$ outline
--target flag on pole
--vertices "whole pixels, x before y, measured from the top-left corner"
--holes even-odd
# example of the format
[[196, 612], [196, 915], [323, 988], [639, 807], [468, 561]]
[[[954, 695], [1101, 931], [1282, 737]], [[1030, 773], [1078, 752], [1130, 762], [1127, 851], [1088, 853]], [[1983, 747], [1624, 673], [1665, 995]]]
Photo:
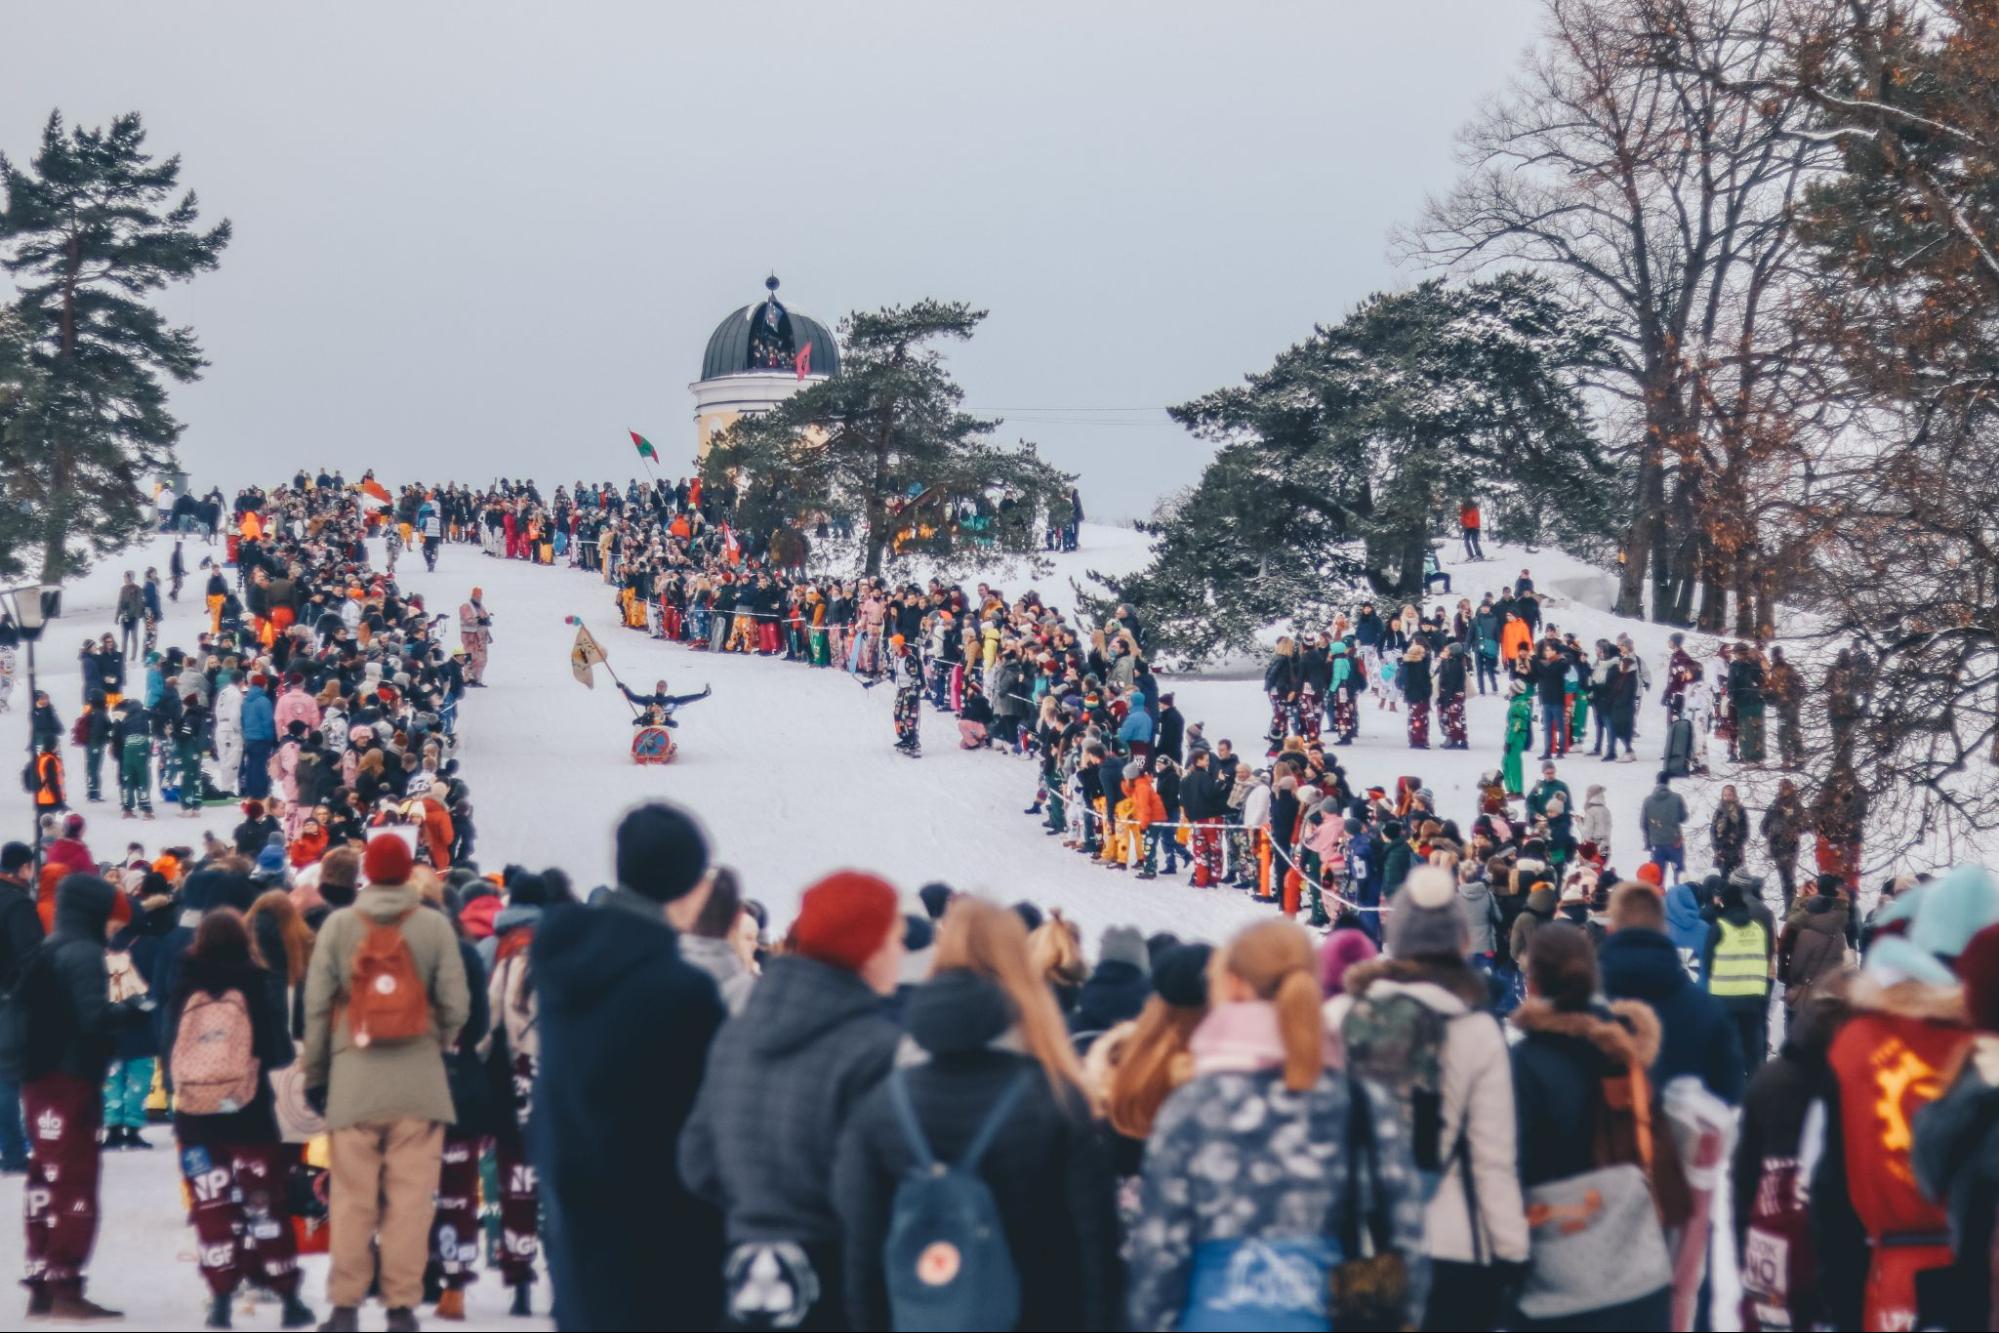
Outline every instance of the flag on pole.
[[657, 462], [658, 457], [656, 449], [650, 441], [635, 431], [628, 431], [640, 457]]
[[576, 679], [589, 688], [594, 688], [593, 666], [606, 663], [602, 648], [580, 621], [574, 616], [565, 618], [565, 623], [577, 625], [577, 635], [570, 654], [572, 671]]
[[811, 350], [811, 344], [808, 342], [799, 349], [795, 357], [795, 366], [797, 378], [801, 380], [807, 377], [810, 372]]
[[386, 504], [392, 502], [392, 497], [390, 493], [382, 483], [371, 477], [367, 477], [360, 484], [360, 488], [364, 494], [382, 503]]
[[741, 545], [731, 527], [725, 522], [723, 526], [723, 549], [725, 557], [731, 565], [740, 563], [741, 555]]

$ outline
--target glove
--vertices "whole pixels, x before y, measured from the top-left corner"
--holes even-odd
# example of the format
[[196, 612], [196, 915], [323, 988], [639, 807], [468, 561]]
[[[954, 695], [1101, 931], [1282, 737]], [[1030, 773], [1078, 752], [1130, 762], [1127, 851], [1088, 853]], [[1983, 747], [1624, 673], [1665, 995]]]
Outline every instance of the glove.
[[304, 1093], [304, 1099], [315, 1114], [323, 1118], [326, 1113], [328, 1094], [328, 1090], [326, 1086], [307, 1087]]

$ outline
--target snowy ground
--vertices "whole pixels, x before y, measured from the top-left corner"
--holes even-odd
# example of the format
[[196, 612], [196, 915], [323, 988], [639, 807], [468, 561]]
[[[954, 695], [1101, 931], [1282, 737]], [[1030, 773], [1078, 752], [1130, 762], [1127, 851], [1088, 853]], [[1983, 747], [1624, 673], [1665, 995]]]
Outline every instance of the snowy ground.
[[[926, 713], [924, 757], [911, 761], [892, 752], [889, 690], [866, 690], [838, 671], [696, 652], [619, 628], [610, 589], [582, 572], [488, 559], [472, 546], [447, 547], [433, 576], [414, 558], [400, 563], [399, 578], [438, 610], [452, 610], [476, 583], [496, 620], [489, 689], [472, 693], [461, 711], [461, 758], [473, 792], [482, 864], [563, 865], [584, 889], [611, 876], [611, 832], [625, 807], [654, 796], [683, 802], [701, 815], [718, 855], [782, 921], [809, 882], [840, 864], [879, 870], [909, 894], [930, 881], [1063, 908], [1091, 937], [1114, 922], [1212, 939], [1265, 912], [1230, 890], [1196, 890], [1175, 877], [1144, 884], [1085, 863], [1020, 812], [1034, 793], [1034, 766], [993, 752], [960, 752], [952, 718]], [[169, 1152], [109, 1156], [103, 1232], [91, 1288], [100, 1299], [132, 1310], [137, 1326], [186, 1327], [198, 1318], [202, 1295]], [[1408, 751], [1401, 716], [1363, 705], [1361, 741], [1341, 755], [1356, 785], [1390, 785], [1403, 773], [1421, 776], [1448, 815], [1469, 816], [1476, 775], [1499, 764], [1503, 701], [1473, 696], [1468, 705], [1471, 752]], [[1458, 594], [1477, 598], [1529, 568], [1554, 599], [1546, 619], [1589, 640], [1628, 630], [1658, 677], [1666, 631], [1608, 615], [1608, 577], [1561, 555], [1499, 550], [1486, 563], [1450, 565]], [[681, 693], [712, 683], [715, 697], [682, 710], [679, 760], [665, 767], [634, 767], [628, 757], [629, 711], [604, 679], [593, 692], [575, 682], [568, 667], [569, 614], [582, 617], [605, 646], [613, 669], [637, 688], [664, 676]], [[112, 627], [111, 610], [121, 570], [165, 565], [171, 542], [155, 540], [67, 589], [63, 617], [43, 640], [41, 681], [67, 725], [78, 705], [77, 646]], [[1636, 810], [1656, 770], [1663, 729], [1656, 689], [1641, 712], [1640, 763], [1605, 765], [1579, 756], [1560, 768], [1579, 796], [1592, 782], [1606, 785], [1615, 823], [1616, 865], [1634, 867], [1639, 847]], [[1268, 716], [1257, 682], [1231, 674], [1170, 679], [1185, 717], [1256, 757]], [[122, 821], [109, 804], [92, 807], [88, 842], [101, 858], [136, 840], [149, 851], [196, 842], [203, 827], [225, 832], [239, 817], [233, 808], [207, 811], [199, 820]], [[1051, 601], [1068, 603], [1071, 576], [1132, 569], [1145, 560], [1146, 539], [1128, 529], [1088, 526], [1080, 553], [1056, 558], [1054, 573], [1032, 580]], [[161, 628], [160, 644], [192, 645], [200, 623], [199, 575]], [[26, 679], [0, 724], [0, 754], [26, 755]], [[33, 827], [26, 796], [10, 782], [0, 794], [0, 832], [22, 838]], [[503, 1326], [503, 1289], [490, 1280], [472, 1288], [473, 1325]], [[0, 1243], [0, 1287], [18, 1275], [19, 1245]], [[1686, 783], [1697, 821], [1704, 820], [1712, 796]], [[19, 1182], [0, 1184], [0, 1211], [18, 1208]], [[314, 1261], [306, 1291], [323, 1304], [322, 1261]], [[276, 1323], [274, 1306], [238, 1320], [245, 1327]], [[987, 577], [1012, 594], [1029, 579]], [[187, 546], [192, 566], [205, 548]]]

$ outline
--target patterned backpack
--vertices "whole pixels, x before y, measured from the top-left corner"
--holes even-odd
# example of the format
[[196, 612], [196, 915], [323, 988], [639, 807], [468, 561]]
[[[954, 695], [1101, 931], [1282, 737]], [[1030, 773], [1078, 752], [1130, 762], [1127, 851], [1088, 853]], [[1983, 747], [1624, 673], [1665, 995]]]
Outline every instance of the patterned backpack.
[[1442, 1146], [1443, 1108], [1443, 1051], [1450, 1019], [1411, 994], [1393, 992], [1358, 996], [1343, 1021], [1341, 1034], [1349, 1070], [1395, 1097], [1410, 1135], [1414, 1165], [1427, 1177], [1432, 1177], [1444, 1167]]
[[192, 1115], [227, 1114], [242, 1110], [254, 1100], [258, 1087], [260, 1064], [254, 1053], [254, 1031], [248, 1004], [241, 992], [233, 989], [219, 995], [197, 989], [184, 1005], [170, 1056], [170, 1069], [175, 1091], [175, 1110]]

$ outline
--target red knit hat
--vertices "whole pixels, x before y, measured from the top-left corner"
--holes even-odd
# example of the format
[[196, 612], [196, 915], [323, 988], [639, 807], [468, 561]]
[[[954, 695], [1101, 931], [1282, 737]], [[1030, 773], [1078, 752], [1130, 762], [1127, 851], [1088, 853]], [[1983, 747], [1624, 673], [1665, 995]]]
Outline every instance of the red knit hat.
[[363, 860], [363, 869], [368, 883], [389, 886], [399, 886], [408, 882], [413, 869], [413, 858], [408, 842], [394, 833], [383, 833], [377, 835], [368, 842]]
[[1636, 873], [1636, 879], [1657, 889], [1662, 886], [1663, 874], [1661, 867], [1656, 862], [1648, 861], [1640, 865]]
[[896, 890], [880, 877], [856, 871], [837, 871], [805, 890], [791, 933], [798, 955], [857, 972], [902, 922]]

